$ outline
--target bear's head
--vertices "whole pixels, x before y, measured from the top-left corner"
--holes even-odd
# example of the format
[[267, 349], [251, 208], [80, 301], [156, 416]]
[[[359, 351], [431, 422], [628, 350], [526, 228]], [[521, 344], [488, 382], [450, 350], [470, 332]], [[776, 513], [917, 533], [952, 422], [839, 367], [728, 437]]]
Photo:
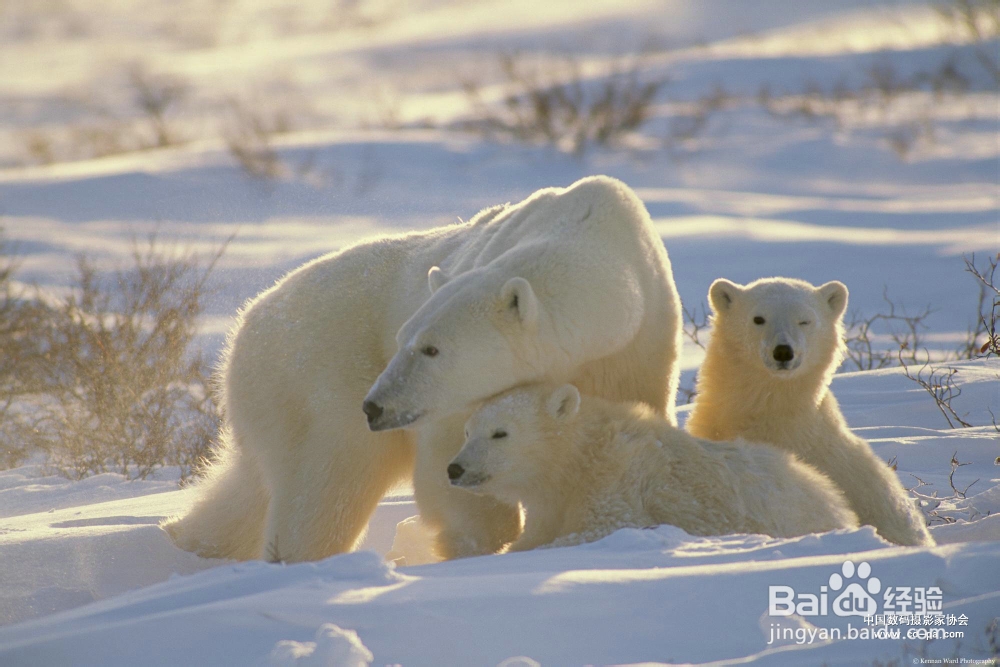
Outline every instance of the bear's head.
[[845, 285], [834, 280], [816, 288], [805, 281], [783, 278], [767, 278], [742, 286], [724, 279], [718, 279], [710, 287], [709, 298], [713, 312], [712, 346], [717, 354], [737, 356], [741, 361], [764, 368], [776, 378], [790, 378], [816, 372], [830, 373], [839, 365], [843, 354], [843, 316], [847, 306], [848, 291]]
[[561, 439], [566, 437], [578, 415], [581, 399], [578, 389], [572, 385], [535, 384], [512, 389], [486, 401], [472, 415], [465, 425], [465, 444], [446, 469], [452, 485], [477, 493], [492, 495], [513, 504], [521, 498], [519, 490], [545, 486], [547, 477], [558, 471], [558, 462], [553, 459], [553, 434], [559, 434]]
[[399, 330], [396, 337], [398, 350], [371, 388], [362, 406], [372, 430], [378, 431], [409, 426], [428, 416], [439, 416], [460, 410], [512, 386], [535, 380], [549, 372], [560, 356], [558, 350], [545, 345], [547, 322], [545, 307], [528, 280], [485, 267], [463, 273], [450, 280], [435, 266], [427, 275], [432, 295]]

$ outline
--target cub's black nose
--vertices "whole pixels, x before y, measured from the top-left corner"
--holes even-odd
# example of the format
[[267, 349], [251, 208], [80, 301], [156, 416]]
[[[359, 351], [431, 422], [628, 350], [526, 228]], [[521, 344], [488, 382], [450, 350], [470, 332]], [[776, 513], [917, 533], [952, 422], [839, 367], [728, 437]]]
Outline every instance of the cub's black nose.
[[382, 407], [372, 401], [364, 401], [362, 408], [368, 419], [368, 423], [371, 424], [382, 415], [383, 411]]
[[463, 467], [459, 464], [455, 463], [450, 463], [447, 469], [448, 476], [450, 480], [454, 481], [461, 477], [465, 472]]
[[794, 357], [794, 353], [792, 347], [788, 345], [782, 344], [775, 347], [773, 351], [773, 358], [779, 362], [786, 362], [791, 361]]

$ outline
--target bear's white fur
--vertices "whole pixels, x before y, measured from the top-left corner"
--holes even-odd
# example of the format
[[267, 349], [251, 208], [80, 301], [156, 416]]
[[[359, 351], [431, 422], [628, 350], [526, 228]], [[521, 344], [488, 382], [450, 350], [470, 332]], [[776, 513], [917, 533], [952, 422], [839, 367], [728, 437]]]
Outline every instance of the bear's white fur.
[[317, 259], [296, 270], [247, 305], [229, 343], [221, 374], [221, 401], [226, 424], [221, 451], [188, 514], [164, 525], [178, 546], [205, 556], [312, 560], [354, 548], [370, 515], [389, 487], [412, 478], [423, 522], [438, 533], [437, 548], [443, 558], [494, 552], [518, 537], [521, 519], [516, 507], [450, 488], [444, 468], [462, 446], [462, 427], [473, 403], [519, 383], [544, 379], [575, 382], [585, 392], [618, 400], [641, 400], [672, 420], [680, 343], [680, 306], [667, 254], [640, 200], [624, 183], [605, 177], [590, 177], [565, 188], [542, 189], [521, 203], [487, 209], [466, 223], [367, 242]]
[[847, 306], [848, 290], [842, 283], [833, 281], [817, 287], [800, 280], [770, 277], [742, 286], [723, 279], [713, 282], [708, 296], [713, 310], [712, 337], [698, 375], [696, 401], [685, 428], [692, 434], [713, 440], [731, 440], [738, 437], [772, 445], [794, 454], [826, 475], [840, 488], [863, 524], [872, 524], [883, 538], [902, 545], [933, 545], [922, 515], [891, 469], [873, 453], [868, 443], [851, 432], [830, 389], [831, 377], [842, 361], [844, 351], [842, 318]]
[[785, 537], [857, 526], [857, 519], [833, 484], [817, 471], [775, 448], [743, 442], [719, 443], [693, 437], [640, 403], [613, 402], [581, 395], [573, 385], [533, 384], [508, 391], [483, 404], [466, 424], [466, 443], [447, 469], [453, 485], [524, 506], [525, 531], [509, 550], [520, 551], [547, 545], [565, 545], [596, 540], [620, 528], [673, 524], [693, 535], [756, 533]]

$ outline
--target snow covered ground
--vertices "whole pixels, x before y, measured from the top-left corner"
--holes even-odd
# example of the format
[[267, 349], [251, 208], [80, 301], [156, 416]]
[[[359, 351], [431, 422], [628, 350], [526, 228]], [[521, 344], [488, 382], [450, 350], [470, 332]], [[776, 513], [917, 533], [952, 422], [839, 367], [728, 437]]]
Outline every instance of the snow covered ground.
[[[131, 482], [150, 495], [54, 509], [86, 482], [57, 484], [50, 477], [21, 484], [23, 495], [36, 494], [34, 512], [0, 522], [0, 560], [7, 564], [0, 576], [0, 608], [7, 622], [41, 615], [39, 619], [0, 629], [0, 662], [13, 665], [204, 664], [266, 664], [279, 642], [293, 640], [307, 653], [315, 635], [327, 622], [355, 632], [380, 664], [429, 665], [495, 665], [512, 656], [526, 655], [545, 665], [760, 660], [770, 664], [853, 664], [908, 655], [990, 657], [988, 623], [1000, 613], [1000, 485], [994, 462], [999, 446], [993, 426], [949, 430], [921, 390], [894, 369], [839, 375], [834, 386], [852, 426], [871, 441], [880, 457], [898, 459], [900, 476], [912, 486], [911, 471], [945, 496], [951, 495], [946, 473], [952, 452], [964, 464], [954, 481], [961, 488], [979, 478], [966, 500], [949, 501], [943, 513], [959, 521], [932, 525], [937, 548], [902, 548], [886, 544], [868, 528], [793, 539], [735, 536], [696, 539], [673, 527], [621, 531], [593, 545], [395, 568], [382, 558], [391, 548], [395, 524], [415, 511], [409, 498], [388, 499], [375, 515], [366, 551], [301, 565], [209, 562], [175, 549], [155, 523], [187, 505], [186, 491], [161, 491], [158, 482]], [[861, 618], [768, 617], [768, 587], [782, 585], [817, 594], [846, 560], [868, 563], [883, 587], [942, 588], [945, 614], [965, 615], [969, 625], [942, 627], [965, 632], [964, 638], [926, 642], [904, 635], [898, 639], [774, 640], [771, 628], [804, 629], [866, 627]], [[973, 419], [997, 402], [998, 361], [959, 363], [963, 392], [961, 406]], [[393, 556], [421, 555], [420, 532], [401, 532]], [[345, 664], [319, 661], [319, 655], [339, 648], [344, 640], [323, 639], [313, 648], [317, 662], [286, 663], [276, 658], [270, 664]], [[18, 485], [15, 470], [0, 478]], [[102, 487], [90, 485], [96, 500]]]
[[[961, 257], [1000, 251], [998, 95], [967, 39], [944, 26], [931, 8], [917, 3], [676, 1], [668, 2], [368, 2], [321, 11], [318, 1], [281, 15], [281, 3], [217, 3], [200, 14], [169, 9], [177, 3], [111, 3], [100, 20], [83, 2], [67, 2], [61, 19], [38, 19], [32, 3], [6, 5], [0, 16], [0, 225], [22, 253], [20, 279], [57, 293], [68, 284], [72, 255], [85, 251], [107, 268], [128, 257], [130, 236], [157, 229], [160, 239], [205, 252], [237, 232], [217, 271], [200, 343], [216, 352], [239, 304], [306, 259], [377, 233], [446, 224], [486, 206], [598, 172], [622, 178], [643, 197], [668, 248], [683, 301], [701, 305], [714, 277], [745, 281], [769, 274], [846, 282], [853, 311], [870, 315], [884, 308], [883, 293], [912, 313], [931, 305], [924, 342], [940, 352], [956, 347], [972, 322], [977, 293]], [[493, 665], [520, 655], [547, 665], [730, 661], [772, 664], [868, 664], [926, 656], [995, 659], [1000, 633], [987, 627], [1000, 613], [1000, 438], [989, 413], [1000, 415], [1000, 360], [950, 362], [962, 392], [953, 405], [973, 427], [951, 429], [926, 392], [895, 368], [840, 374], [833, 385], [850, 424], [886, 461], [895, 457], [903, 485], [949, 498], [952, 455], [961, 463], [952, 481], [969, 497], [944, 499], [930, 518], [938, 548], [893, 548], [865, 529], [785, 540], [748, 536], [693, 538], [672, 527], [622, 531], [592, 545], [441, 563], [427, 562], [425, 537], [413, 522], [395, 526], [417, 512], [409, 496], [389, 497], [374, 516], [364, 552], [294, 566], [206, 561], [174, 548], [156, 523], [190, 503], [173, 470], [133, 483], [109, 473], [74, 482], [49, 474], [40, 456], [0, 476], [0, 665], [266, 664]], [[485, 97], [499, 96], [496, 56], [504, 50], [573, 52], [596, 72], [647, 37], [654, 38], [644, 73], [670, 77], [634, 150], [592, 149], [579, 158], [548, 147], [489, 141], [456, 128], [470, 109], [459, 84], [475, 72]], [[75, 124], [95, 122], [80, 98], [101, 91], [100, 106], [115, 118], [137, 123], [121, 68], [141, 57], [147, 67], [184, 77], [193, 90], [193, 109], [175, 121], [189, 143], [99, 159], [20, 165], [31, 132], [51, 131], [55, 142]], [[940, 587], [945, 615], [966, 616], [969, 625], [939, 626], [965, 635], [926, 642], [902, 625], [900, 639], [847, 639], [847, 627], [870, 629], [859, 617], [768, 617], [769, 585], [817, 594], [847, 562], [868, 562], [881, 590]], [[209, 123], [226, 97], [250, 91], [268, 101], [306, 100], [311, 109], [296, 131], [272, 138], [286, 174], [266, 183], [244, 174]], [[959, 95], [900, 91], [884, 109], [842, 103], [837, 119], [776, 115], [755, 102], [763, 86], [777, 94], [862, 86], [874, 68], [904, 78], [950, 59], [969, 77], [968, 90]], [[671, 118], [721, 87], [728, 99], [693, 137], [667, 142]], [[687, 387], [701, 358], [691, 343], [683, 359]], [[374, 123], [381, 98], [391, 99], [392, 123]], [[804, 638], [770, 640], [776, 625]], [[820, 628], [840, 628], [844, 639], [821, 637]]]

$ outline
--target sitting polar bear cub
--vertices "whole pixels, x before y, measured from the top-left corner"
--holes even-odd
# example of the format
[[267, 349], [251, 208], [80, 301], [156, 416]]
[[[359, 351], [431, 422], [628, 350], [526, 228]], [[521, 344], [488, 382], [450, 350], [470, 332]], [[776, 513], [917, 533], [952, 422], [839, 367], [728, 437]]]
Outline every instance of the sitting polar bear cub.
[[581, 395], [574, 385], [535, 384], [509, 390], [483, 404], [466, 423], [466, 443], [447, 469], [452, 485], [523, 506], [526, 514], [524, 532], [509, 550], [522, 551], [545, 545], [569, 545], [596, 540], [624, 527], [645, 527], [668, 523], [695, 535], [758, 533], [784, 537], [858, 526], [856, 518], [830, 480], [785, 452], [749, 443], [716, 443], [698, 439], [673, 426], [642, 403], [618, 403]]
[[713, 440], [730, 440], [741, 437], [768, 444], [794, 454], [829, 477], [839, 487], [862, 522], [873, 526], [884, 539], [903, 545], [930, 545], [934, 543], [914, 502], [907, 495], [895, 474], [875, 455], [866, 441], [852, 434], [829, 387], [834, 372], [843, 360], [843, 318], [849, 294], [844, 284], [834, 281], [817, 287], [795, 279], [768, 278], [742, 286], [720, 278], [711, 285], [709, 297], [713, 311], [712, 337], [698, 376], [696, 402], [685, 428], [694, 435]]

